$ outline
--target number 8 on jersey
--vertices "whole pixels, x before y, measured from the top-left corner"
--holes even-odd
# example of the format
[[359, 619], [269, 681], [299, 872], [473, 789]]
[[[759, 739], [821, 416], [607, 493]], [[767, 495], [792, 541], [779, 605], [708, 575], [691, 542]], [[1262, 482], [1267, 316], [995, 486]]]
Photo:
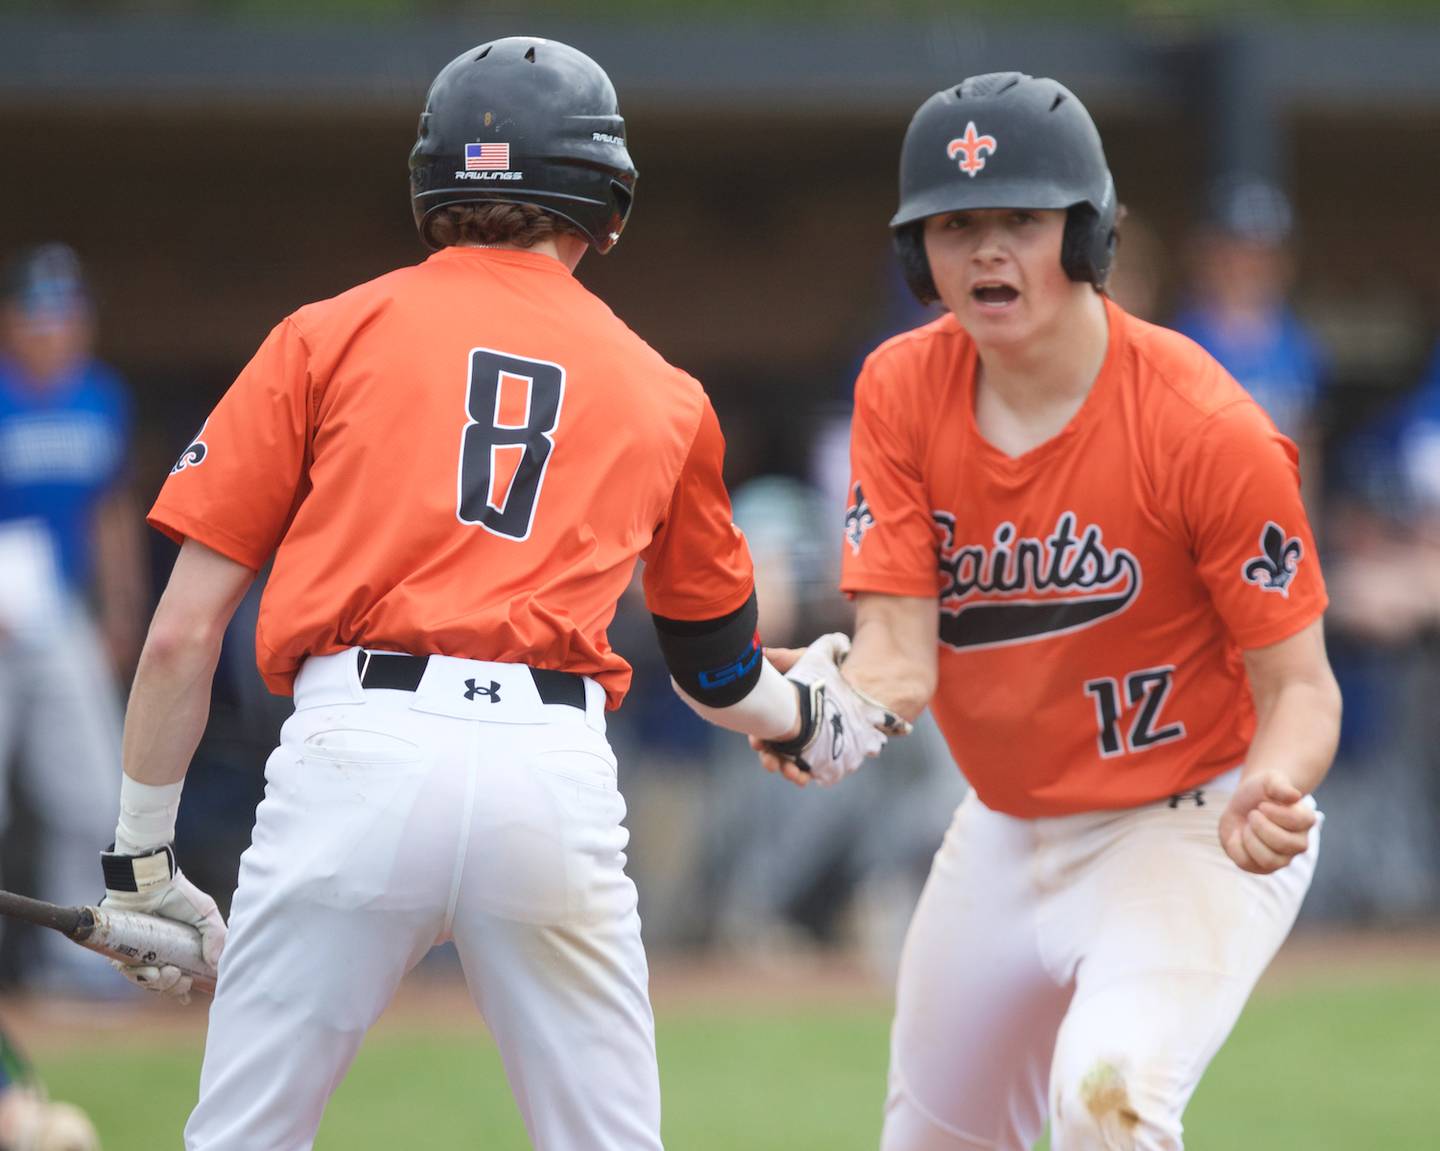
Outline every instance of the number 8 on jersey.
[[498, 536], [519, 541], [528, 540], [554, 441], [564, 393], [565, 371], [559, 364], [520, 357], [485, 348], [475, 348], [470, 353], [466, 408], [469, 419], [462, 434], [458, 476], [458, 519], [463, 523], [477, 525]]

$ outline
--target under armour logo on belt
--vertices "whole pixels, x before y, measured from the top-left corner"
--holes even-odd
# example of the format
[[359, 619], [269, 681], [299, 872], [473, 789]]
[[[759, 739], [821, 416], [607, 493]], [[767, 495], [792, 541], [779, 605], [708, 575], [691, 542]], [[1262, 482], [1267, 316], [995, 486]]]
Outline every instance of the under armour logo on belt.
[[1192, 800], [1197, 807], [1205, 806], [1204, 789], [1196, 789], [1169, 796], [1168, 805], [1170, 809], [1177, 809], [1184, 800]]
[[491, 680], [488, 687], [479, 687], [474, 678], [465, 680], [466, 687], [465, 698], [471, 702], [479, 696], [487, 697], [492, 704], [500, 702], [499, 690], [501, 685], [496, 681]]

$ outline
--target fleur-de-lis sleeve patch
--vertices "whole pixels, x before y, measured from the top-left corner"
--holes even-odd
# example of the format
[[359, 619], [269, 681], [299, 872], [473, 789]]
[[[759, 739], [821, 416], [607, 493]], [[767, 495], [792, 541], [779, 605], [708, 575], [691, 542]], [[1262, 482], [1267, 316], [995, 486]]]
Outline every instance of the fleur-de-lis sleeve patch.
[[202, 438], [208, 425], [208, 419], [172, 467], [171, 474], [176, 474], [188, 468], [197, 466], [203, 462], [208, 453], [208, 447]]
[[844, 531], [853, 553], [858, 555], [865, 534], [874, 524], [874, 517], [864, 496], [861, 484], [857, 481], [852, 486], [852, 501], [846, 512]]
[[1287, 537], [1285, 530], [1273, 521], [1267, 521], [1260, 535], [1259, 541], [1261, 554], [1246, 561], [1241, 569], [1243, 579], [1265, 591], [1279, 592], [1286, 599], [1298, 566], [1304, 554], [1303, 544], [1298, 537]]

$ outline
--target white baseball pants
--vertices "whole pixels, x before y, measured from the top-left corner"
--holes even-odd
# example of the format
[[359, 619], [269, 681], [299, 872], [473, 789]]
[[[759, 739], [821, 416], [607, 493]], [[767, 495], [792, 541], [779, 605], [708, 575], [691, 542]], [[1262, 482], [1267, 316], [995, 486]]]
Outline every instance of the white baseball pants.
[[882, 1151], [1028, 1151], [1050, 1118], [1052, 1151], [1178, 1151], [1182, 1146], [1182, 1114], [1204, 1070], [1233, 1027], [1252, 988], [1293, 925], [1314, 870], [1319, 828], [1312, 830], [1309, 850], [1280, 872], [1265, 877], [1244, 873], [1225, 856], [1217, 837], [1218, 820], [1238, 777], [1238, 770], [1211, 782], [1201, 793], [1136, 809], [1025, 821], [996, 813], [971, 794], [961, 804], [936, 858], [907, 937], [898, 983]]
[[295, 709], [269, 762], [251, 847], [244, 854], [210, 1021], [198, 1103], [184, 1132], [189, 1151], [300, 1151], [311, 1147], [325, 1104], [405, 973], [437, 942], [454, 938], [473, 1000], [494, 1037], [533, 1144], [540, 1151], [658, 1151], [660, 1118], [658, 1075], [635, 888], [625, 873], [625, 806], [616, 786], [616, 764], [604, 735], [602, 692], [586, 680], [586, 708], [542, 703], [524, 666], [432, 657], [417, 691], [360, 689], [354, 652], [307, 661], [295, 686]]

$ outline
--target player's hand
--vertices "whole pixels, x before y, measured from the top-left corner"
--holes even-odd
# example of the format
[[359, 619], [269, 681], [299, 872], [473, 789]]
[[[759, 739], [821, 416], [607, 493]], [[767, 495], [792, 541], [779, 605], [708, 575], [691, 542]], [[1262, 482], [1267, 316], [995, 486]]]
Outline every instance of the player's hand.
[[[102, 852], [102, 865], [106, 881], [106, 894], [101, 907], [161, 916], [195, 927], [200, 936], [202, 957], [212, 971], [216, 969], [226, 938], [226, 925], [214, 900], [189, 881], [179, 869], [172, 849], [167, 846], [146, 854], [133, 856]], [[112, 965], [127, 979], [142, 988], [187, 1002], [194, 979], [173, 965], [124, 964], [113, 960]]]
[[1219, 837], [1226, 854], [1243, 870], [1256, 874], [1270, 874], [1288, 865], [1293, 858], [1304, 853], [1309, 846], [1309, 834], [1318, 819], [1313, 803], [1281, 773], [1273, 770], [1243, 778], [1222, 814], [1219, 826]]
[[765, 647], [763, 656], [779, 671], [783, 674], [788, 673], [808, 649], [804, 648], [781, 648]]
[[[767, 742], [761, 749], [762, 765], [803, 786], [798, 776], [807, 773], [822, 785], [832, 785], [857, 769], [864, 759], [878, 754], [885, 744], [887, 732], [905, 732], [909, 725], [879, 704], [856, 691], [841, 675], [840, 665], [849, 651], [849, 638], [838, 632], [817, 638], [792, 665], [786, 677], [796, 686], [801, 701], [801, 730], [793, 740]], [[775, 765], [766, 762], [766, 752], [790, 763]]]
[[749, 741], [751, 748], [757, 752], [762, 766], [768, 772], [779, 775], [797, 787], [803, 788], [811, 782], [814, 776], [799, 766], [793, 759], [782, 756], [771, 750], [765, 740], [755, 736], [750, 736]]

